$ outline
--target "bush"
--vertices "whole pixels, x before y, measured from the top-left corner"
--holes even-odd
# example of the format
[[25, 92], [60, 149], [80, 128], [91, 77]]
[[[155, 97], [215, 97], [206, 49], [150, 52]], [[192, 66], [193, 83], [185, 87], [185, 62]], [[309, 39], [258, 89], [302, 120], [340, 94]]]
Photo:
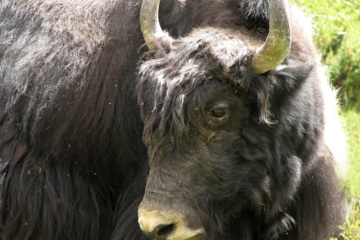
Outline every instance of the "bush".
[[356, 0], [350, 0], [346, 1], [340, 0], [293, 0], [296, 4], [312, 17], [315, 25], [315, 34], [314, 39], [321, 52], [324, 63], [329, 67], [330, 73], [330, 77], [333, 81], [335, 87], [340, 89], [340, 98], [345, 109], [356, 109], [360, 112], [360, 21], [360, 1]]

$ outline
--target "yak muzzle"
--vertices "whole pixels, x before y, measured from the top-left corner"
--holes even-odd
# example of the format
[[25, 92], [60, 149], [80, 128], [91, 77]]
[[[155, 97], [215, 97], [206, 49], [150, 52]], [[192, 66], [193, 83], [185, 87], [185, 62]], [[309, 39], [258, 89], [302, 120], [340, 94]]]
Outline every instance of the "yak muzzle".
[[198, 236], [203, 233], [203, 229], [192, 229], [188, 227], [184, 218], [184, 217], [179, 214], [162, 212], [157, 210], [152, 210], [150, 211], [145, 209], [139, 208], [138, 213], [138, 221], [141, 229], [146, 236], [151, 239], [164, 240], [166, 239], [171, 240], [194, 240], [198, 239]]

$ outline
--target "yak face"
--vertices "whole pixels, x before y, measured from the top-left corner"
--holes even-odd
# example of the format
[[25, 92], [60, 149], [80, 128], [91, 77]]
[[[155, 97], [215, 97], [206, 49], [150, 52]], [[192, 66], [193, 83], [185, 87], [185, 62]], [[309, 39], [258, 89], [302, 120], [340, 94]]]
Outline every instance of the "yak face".
[[[169, 49], [163, 56], [143, 62], [140, 68], [137, 91], [144, 124], [143, 140], [148, 150], [150, 170], [144, 198], [139, 208], [139, 220], [140, 226], [147, 236], [154, 239], [232, 239], [241, 236], [245, 238], [251, 236], [249, 223], [266, 212], [268, 217], [281, 219], [285, 229], [294, 220], [281, 210], [282, 203], [290, 200], [282, 196], [292, 196], [300, 180], [301, 164], [299, 159], [287, 152], [274, 152], [274, 129], [276, 129], [276, 111], [272, 112], [271, 106], [274, 101], [280, 103], [306, 78], [311, 68], [309, 65], [292, 67], [282, 65], [266, 74], [256, 75], [249, 66], [257, 43], [233, 31], [224, 29], [207, 28], [196, 30], [187, 37], [173, 41]], [[286, 163], [279, 163], [276, 155], [285, 155], [289, 158]], [[238, 232], [238, 236], [223, 236], [227, 232]], [[271, 219], [263, 219], [264, 224]], [[278, 174], [273, 174], [275, 167]]]

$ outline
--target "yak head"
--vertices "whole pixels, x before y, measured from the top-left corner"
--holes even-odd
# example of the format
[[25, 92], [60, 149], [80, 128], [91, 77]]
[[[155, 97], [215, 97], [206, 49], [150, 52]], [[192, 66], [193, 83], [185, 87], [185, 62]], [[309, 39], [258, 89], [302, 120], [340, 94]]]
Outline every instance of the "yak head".
[[[144, 125], [143, 140], [147, 148], [150, 168], [144, 198], [138, 209], [138, 221], [143, 232], [151, 239], [230, 239], [242, 236], [246, 239], [251, 236], [252, 221], [266, 212], [265, 224], [271, 218], [279, 218], [285, 228], [292, 224], [293, 219], [281, 210], [282, 205], [293, 193], [300, 181], [301, 164], [299, 159], [286, 152], [276, 153], [275, 148], [276, 111], [272, 111], [272, 101], [281, 102], [285, 92], [291, 92], [307, 77], [311, 67], [305, 64], [290, 64], [291, 60], [287, 59], [290, 49], [290, 31], [286, 1], [272, 0], [270, 6], [270, 24], [268, 37], [230, 29], [209, 27], [195, 29], [185, 37], [174, 39], [161, 30], [157, 18], [159, 1], [150, 0], [143, 2], [141, 17], [142, 31], [152, 56], [141, 64], [137, 85], [138, 102], [140, 106]], [[287, 155], [287, 163], [281, 163], [278, 155]]]

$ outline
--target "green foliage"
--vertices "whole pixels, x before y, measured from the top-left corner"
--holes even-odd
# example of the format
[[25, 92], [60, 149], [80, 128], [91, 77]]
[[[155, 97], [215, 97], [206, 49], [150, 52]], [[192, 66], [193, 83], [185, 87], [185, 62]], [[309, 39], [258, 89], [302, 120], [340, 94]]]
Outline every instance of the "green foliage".
[[345, 127], [346, 132], [348, 141], [348, 148], [349, 168], [347, 173], [347, 177], [346, 181], [347, 181], [349, 187], [348, 192], [351, 196], [358, 196], [360, 199], [360, 114], [350, 110], [342, 113], [343, 123]]
[[356, 109], [360, 111], [360, 22], [360, 0], [292, 0], [301, 8], [312, 17], [315, 25], [315, 34], [314, 39], [321, 52], [325, 65], [329, 67], [330, 72], [330, 76], [333, 81], [335, 86], [340, 89], [342, 103], [346, 109]]
[[348, 221], [341, 227], [342, 233], [338, 240], [360, 240], [360, 160], [360, 114], [350, 110], [342, 113], [343, 124], [344, 124], [348, 139], [349, 165], [350, 166], [345, 180], [346, 182], [347, 193], [351, 201], [351, 210], [349, 214]]
[[351, 214], [348, 219], [346, 223], [342, 226], [341, 227], [342, 232], [339, 237], [338, 240], [344, 240], [342, 239], [351, 240], [359, 240], [360, 238], [360, 200], [358, 197], [355, 202], [355, 200], [353, 200], [353, 204], [351, 208]]

